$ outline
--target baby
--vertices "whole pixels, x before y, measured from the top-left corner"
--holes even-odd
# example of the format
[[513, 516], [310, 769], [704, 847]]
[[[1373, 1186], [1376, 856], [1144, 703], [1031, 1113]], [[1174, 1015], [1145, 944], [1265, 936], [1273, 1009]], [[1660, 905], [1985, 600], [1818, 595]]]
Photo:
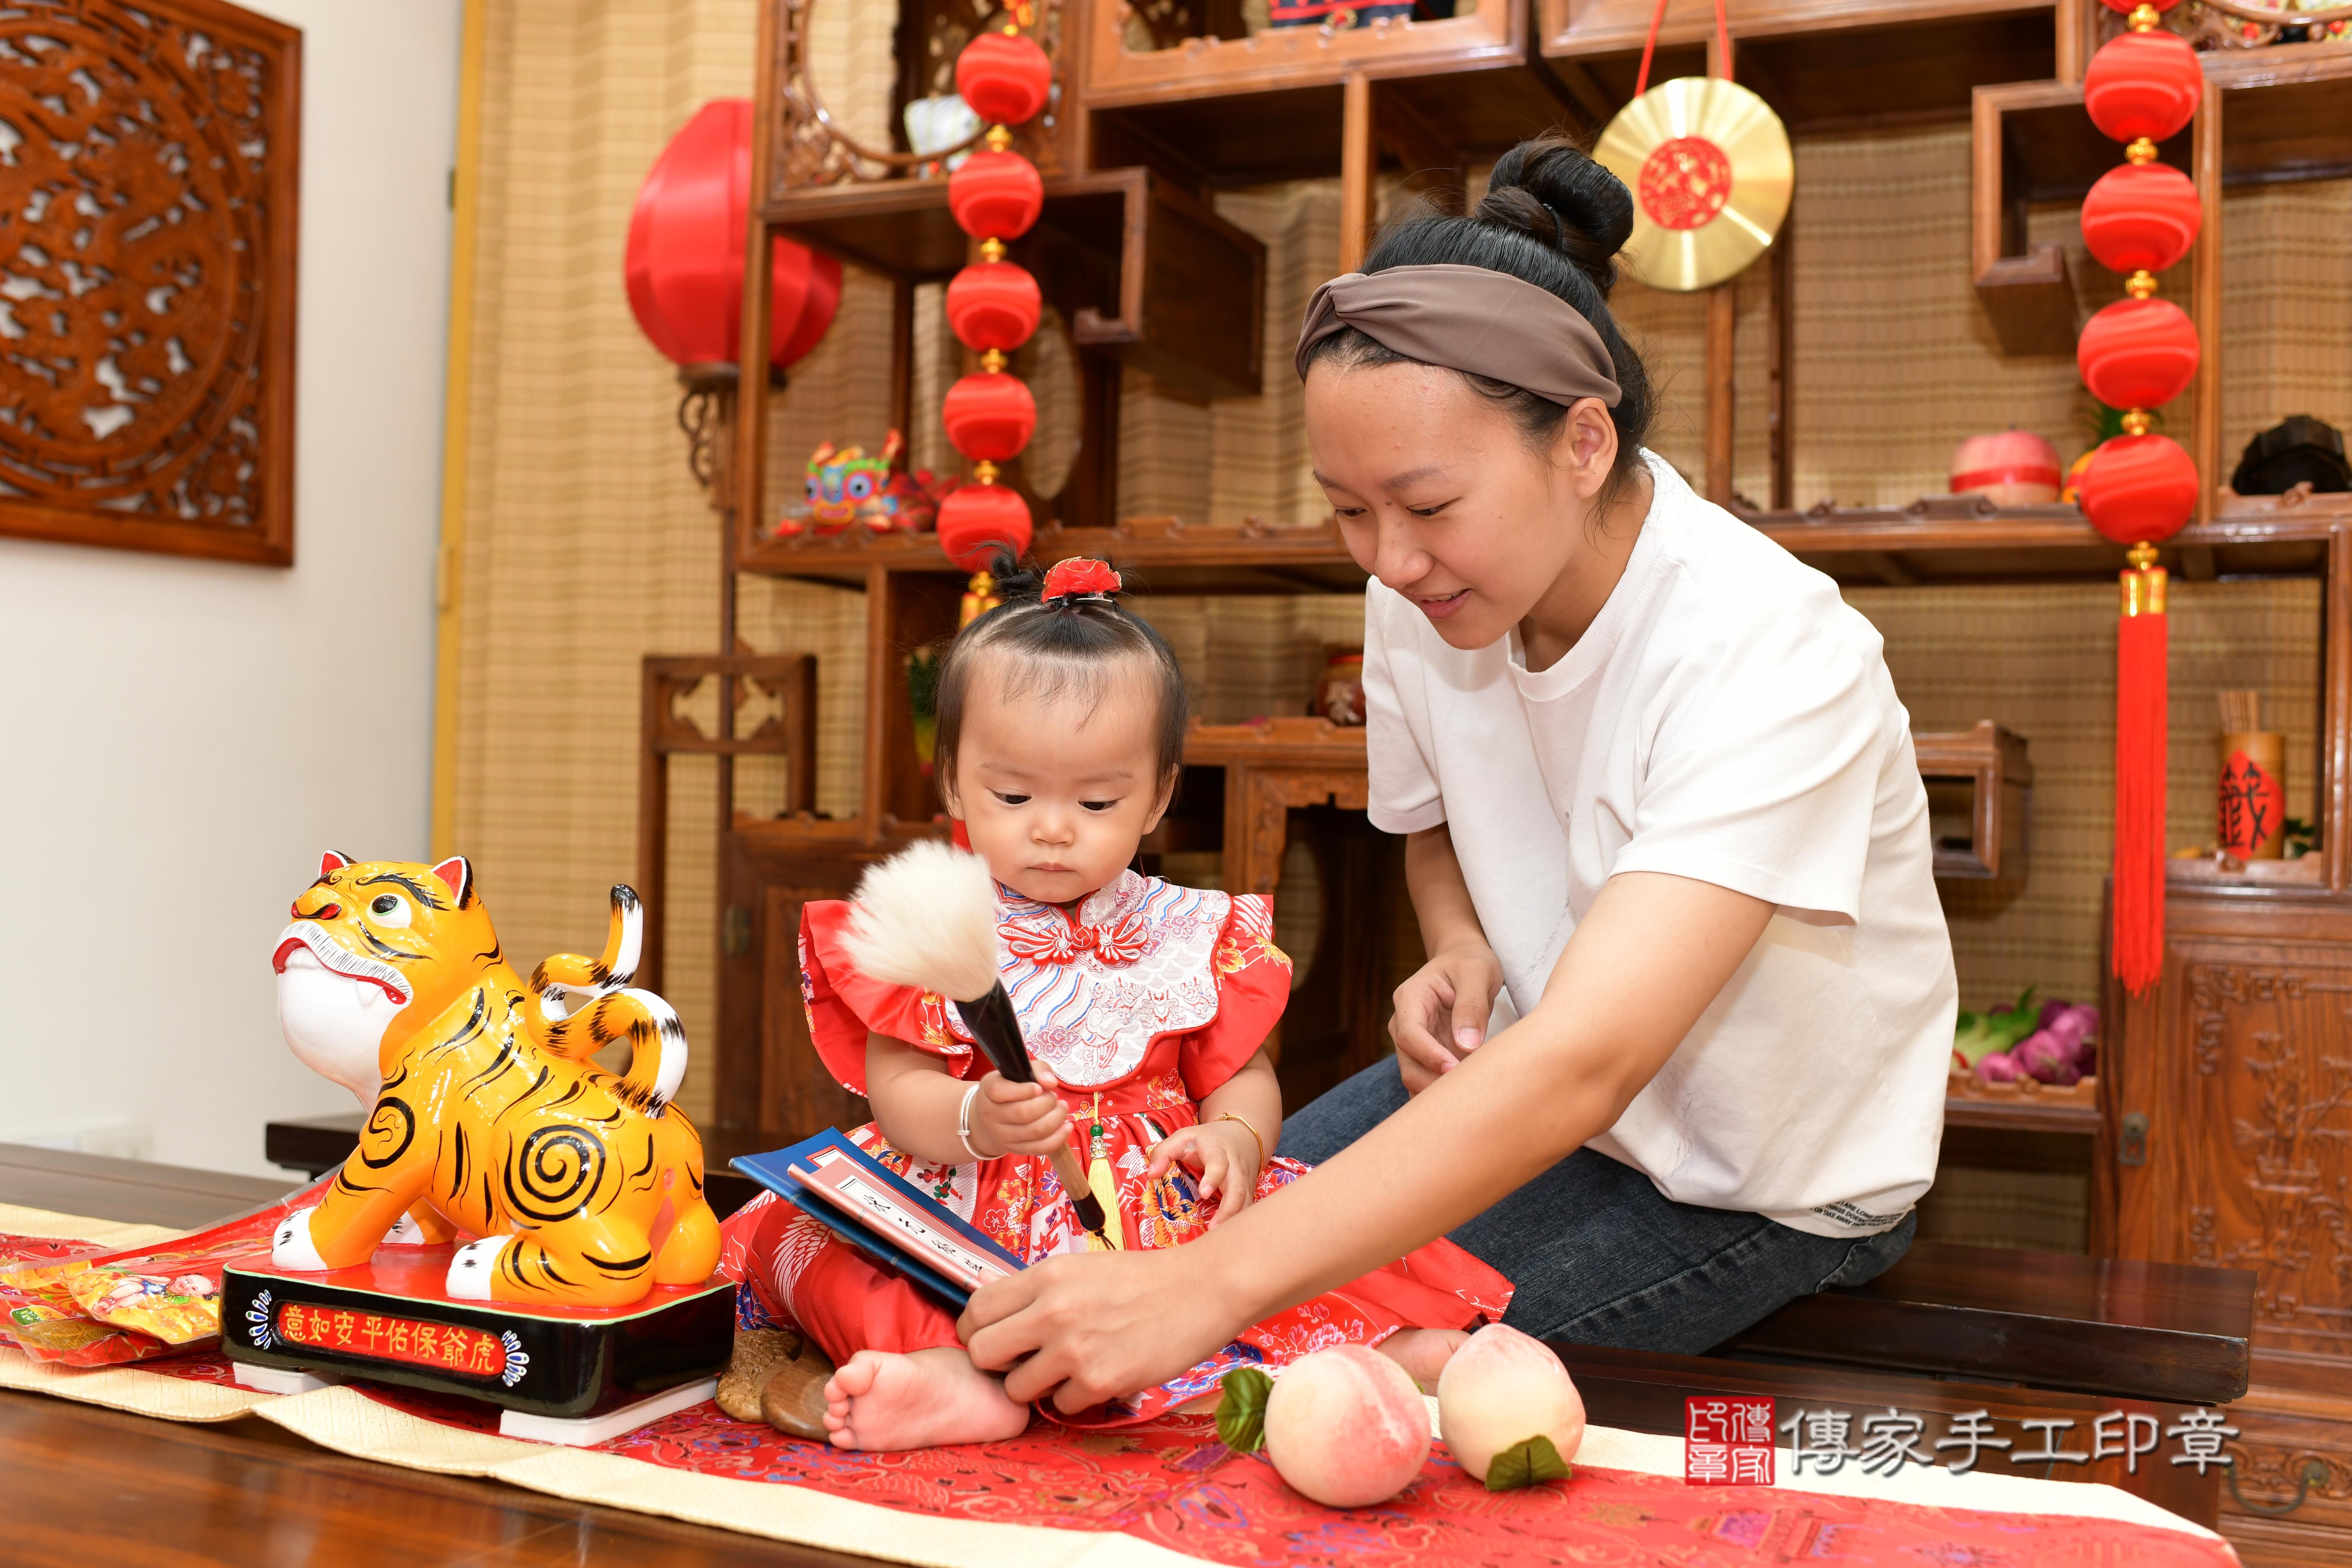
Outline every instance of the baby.
[[[1073, 1132], [1118, 1248], [1180, 1246], [1296, 1178], [1306, 1167], [1270, 1155], [1282, 1124], [1280, 1089], [1263, 1044], [1288, 1000], [1291, 964], [1272, 942], [1270, 900], [1179, 887], [1131, 869], [1140, 842], [1167, 811], [1179, 774], [1187, 700], [1175, 657], [1153, 629], [1116, 603], [1118, 577], [1105, 563], [1074, 559], [1036, 578], [1000, 575], [1002, 605], [961, 633], [943, 659], [937, 691], [937, 776], [959, 840], [985, 860], [998, 885], [1000, 971], [1035, 1064], [1036, 1083], [1013, 1083], [990, 1068], [949, 1001], [860, 975], [844, 955], [850, 906], [838, 900], [806, 905], [800, 941], [803, 986], [815, 1047], [844, 1086], [868, 1098], [877, 1119], [851, 1139], [1027, 1262], [1094, 1245], [1048, 1162]], [[953, 1311], [766, 1195], [730, 1220], [722, 1268], [743, 1283], [746, 1326], [798, 1325], [834, 1360], [824, 1425], [836, 1445], [871, 1450], [991, 1440], [1019, 1434], [1029, 1416], [957, 1342]], [[1269, 1319], [1181, 1378], [1097, 1412], [1096, 1424], [1136, 1421], [1214, 1396], [1222, 1375], [1239, 1364], [1277, 1365], [1340, 1342], [1377, 1345], [1429, 1384], [1470, 1327], [1503, 1316], [1512, 1288], [1492, 1269], [1443, 1239], [1359, 1280]]]

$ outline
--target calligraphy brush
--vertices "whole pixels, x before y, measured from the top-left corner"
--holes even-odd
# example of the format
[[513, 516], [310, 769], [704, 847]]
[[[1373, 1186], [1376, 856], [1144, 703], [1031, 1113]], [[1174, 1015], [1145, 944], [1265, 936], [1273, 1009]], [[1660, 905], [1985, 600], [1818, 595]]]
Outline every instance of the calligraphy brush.
[[[926, 839], [868, 868], [858, 886], [845, 948], [856, 971], [876, 980], [932, 992], [956, 1002], [961, 1019], [1000, 1074], [1012, 1082], [1033, 1083], [1036, 1079], [1014, 1009], [1000, 978], [997, 959], [997, 901], [993, 879], [982, 858]], [[1106, 1214], [1087, 1183], [1083, 1164], [1066, 1139], [1050, 1160], [1085, 1228], [1108, 1241]]]

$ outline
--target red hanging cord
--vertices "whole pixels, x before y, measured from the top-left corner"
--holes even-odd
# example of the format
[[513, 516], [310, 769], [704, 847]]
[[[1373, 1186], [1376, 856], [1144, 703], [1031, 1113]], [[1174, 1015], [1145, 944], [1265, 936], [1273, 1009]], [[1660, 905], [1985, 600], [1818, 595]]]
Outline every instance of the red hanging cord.
[[2118, 641], [2112, 969], [2133, 996], [2143, 994], [2158, 978], [2162, 963], [2166, 865], [2166, 755], [2168, 748], [2168, 621], [2165, 604], [2166, 571], [2151, 564], [2156, 552], [2144, 544], [2134, 551], [2133, 566], [2123, 573]]
[[[1657, 0], [1648, 31], [1633, 98], [1639, 99], [1646, 89], [1658, 35], [1667, 0]], [[1723, 68], [1721, 80], [1732, 80], [1733, 66], [1723, 0], [1715, 0], [1715, 11], [1720, 58]]]

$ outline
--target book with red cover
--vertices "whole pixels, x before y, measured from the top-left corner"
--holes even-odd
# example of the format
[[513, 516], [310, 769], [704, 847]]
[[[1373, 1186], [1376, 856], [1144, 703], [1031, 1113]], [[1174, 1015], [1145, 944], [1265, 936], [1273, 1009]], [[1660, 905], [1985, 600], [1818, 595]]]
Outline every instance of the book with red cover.
[[830, 1130], [782, 1150], [733, 1160], [732, 1168], [773, 1191], [872, 1258], [931, 1291], [959, 1310], [981, 1285], [1024, 1268], [1023, 1260], [858, 1148], [837, 1131]]

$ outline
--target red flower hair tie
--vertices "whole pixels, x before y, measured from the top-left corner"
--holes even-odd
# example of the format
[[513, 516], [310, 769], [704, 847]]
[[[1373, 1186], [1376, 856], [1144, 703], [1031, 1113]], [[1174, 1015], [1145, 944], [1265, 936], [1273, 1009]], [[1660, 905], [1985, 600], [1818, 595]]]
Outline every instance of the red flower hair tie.
[[1122, 578], [1107, 562], [1090, 558], [1072, 558], [1054, 563], [1045, 574], [1040, 604], [1050, 605], [1063, 600], [1076, 598], [1108, 598], [1122, 589]]

